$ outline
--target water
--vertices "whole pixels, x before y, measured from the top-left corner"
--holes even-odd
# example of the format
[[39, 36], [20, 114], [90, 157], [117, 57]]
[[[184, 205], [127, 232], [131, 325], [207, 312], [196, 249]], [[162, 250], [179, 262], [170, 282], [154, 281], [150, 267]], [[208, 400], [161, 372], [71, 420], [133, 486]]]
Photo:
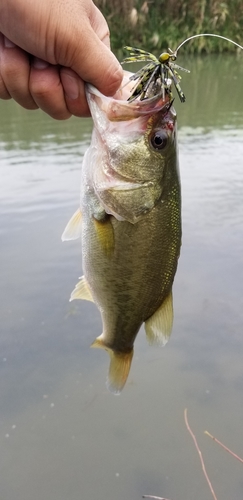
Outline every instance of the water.
[[147, 347], [143, 328], [136, 341], [134, 358], [129, 380], [121, 396], [116, 398], [104, 388], [109, 358], [103, 351], [89, 349], [89, 345], [101, 331], [101, 320], [94, 305], [86, 302], [68, 302], [69, 295], [81, 273], [81, 255], [79, 242], [61, 243], [60, 236], [67, 221], [78, 206], [81, 159], [90, 139], [91, 120], [72, 119], [66, 122], [55, 122], [40, 112], [26, 112], [12, 102], [0, 102], [0, 241], [0, 319], [0, 500], [94, 500], [138, 500], [145, 494], [164, 496], [173, 500], [205, 500], [211, 498], [194, 445], [184, 423], [183, 412], [187, 406], [189, 421], [198, 439], [218, 500], [242, 498], [242, 466], [202, 433], [206, 429], [243, 457], [242, 415], [243, 403], [243, 243], [243, 139], [242, 58], [217, 56], [208, 58], [180, 60], [179, 64], [191, 69], [191, 75], [183, 75], [182, 87], [187, 97], [186, 105], [176, 102], [179, 125], [180, 162], [183, 198], [183, 245], [174, 287], [175, 322], [170, 343], [163, 349]]

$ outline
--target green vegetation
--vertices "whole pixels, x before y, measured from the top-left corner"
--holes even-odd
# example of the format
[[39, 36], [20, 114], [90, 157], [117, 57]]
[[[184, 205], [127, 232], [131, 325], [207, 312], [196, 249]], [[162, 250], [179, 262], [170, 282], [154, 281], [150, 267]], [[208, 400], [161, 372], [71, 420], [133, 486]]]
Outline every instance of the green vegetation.
[[[224, 2], [220, 0], [122, 0], [94, 0], [106, 18], [110, 27], [112, 48], [120, 58], [123, 58], [123, 45], [133, 45], [153, 52], [165, 50], [169, 47], [175, 49], [185, 38], [198, 33], [213, 33], [222, 35], [232, 39], [242, 45], [243, 41], [243, 0], [229, 0]], [[188, 53], [207, 53], [237, 50], [233, 45], [217, 38], [209, 37], [202, 37], [187, 44], [182, 50]]]

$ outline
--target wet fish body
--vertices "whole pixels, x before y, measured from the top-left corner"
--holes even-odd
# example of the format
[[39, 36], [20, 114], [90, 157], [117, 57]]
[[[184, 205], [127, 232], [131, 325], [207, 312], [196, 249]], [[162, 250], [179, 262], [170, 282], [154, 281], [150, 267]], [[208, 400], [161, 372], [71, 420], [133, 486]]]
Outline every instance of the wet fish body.
[[90, 146], [85, 155], [82, 170], [81, 205], [81, 216], [79, 211], [74, 215], [64, 232], [63, 239], [70, 239], [78, 236], [81, 229], [83, 267], [84, 275], [73, 291], [70, 299], [79, 298], [93, 300], [99, 308], [102, 317], [103, 333], [94, 341], [93, 346], [105, 348], [109, 353], [111, 358], [107, 386], [114, 393], [119, 394], [127, 379], [133, 354], [133, 344], [143, 322], [149, 343], [165, 344], [170, 334], [173, 320], [172, 287], [181, 245], [180, 183], [179, 179], [176, 128], [176, 114], [168, 101], [159, 101], [158, 97], [139, 104], [128, 104], [118, 98], [106, 98], [93, 88], [88, 87], [87, 93], [94, 124], [94, 129]]

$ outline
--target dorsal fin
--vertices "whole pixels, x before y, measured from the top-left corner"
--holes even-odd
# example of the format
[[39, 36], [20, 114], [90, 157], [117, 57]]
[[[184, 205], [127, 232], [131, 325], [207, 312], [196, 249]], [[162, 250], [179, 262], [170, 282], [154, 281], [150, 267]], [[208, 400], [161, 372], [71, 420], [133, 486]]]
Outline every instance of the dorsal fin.
[[112, 350], [111, 348], [107, 347], [103, 339], [103, 334], [96, 338], [96, 339], [91, 346], [92, 347], [102, 348], [107, 350], [110, 356], [110, 365], [106, 385], [109, 391], [116, 395], [120, 394], [126, 382], [130, 369], [133, 356], [133, 349], [129, 352], [117, 352]]
[[149, 344], [165, 345], [167, 342], [171, 333], [173, 322], [173, 304], [172, 291], [171, 291], [157, 310], [145, 323], [145, 328], [146, 334]]
[[84, 276], [82, 276], [72, 292], [69, 301], [71, 301], [76, 299], [80, 299], [84, 300], [93, 301], [92, 293], [91, 292], [90, 288]]
[[81, 238], [82, 220], [82, 215], [80, 209], [78, 209], [73, 215], [66, 226], [63, 233], [61, 237], [62, 241], [74, 240], [79, 238], [80, 236]]

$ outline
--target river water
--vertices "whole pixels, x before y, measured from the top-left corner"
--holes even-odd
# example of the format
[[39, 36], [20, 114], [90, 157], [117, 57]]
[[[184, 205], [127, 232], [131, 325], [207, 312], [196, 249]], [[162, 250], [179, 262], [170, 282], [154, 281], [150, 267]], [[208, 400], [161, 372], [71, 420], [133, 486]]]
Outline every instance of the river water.
[[181, 59], [178, 63], [192, 70], [190, 75], [183, 74], [182, 86], [187, 98], [185, 105], [176, 100], [178, 119], [182, 191], [183, 245], [174, 287], [175, 320], [171, 339], [165, 348], [148, 347], [143, 328], [136, 339], [134, 360], [127, 385], [119, 397], [115, 397], [104, 388], [109, 359], [105, 352], [88, 348], [101, 331], [101, 320], [96, 307], [91, 303], [79, 301], [68, 303], [69, 295], [82, 272], [80, 242], [61, 243], [61, 235], [66, 223], [79, 204], [80, 169], [84, 152], [89, 144], [92, 125], [91, 120], [72, 119], [65, 122], [56, 122], [39, 111], [27, 112], [12, 102], [0, 102], [0, 423], [0, 500], [139, 500], [144, 493], [176, 500], [208, 500], [211, 495], [202, 472], [198, 455], [184, 422], [183, 409], [188, 408], [189, 423], [196, 435], [218, 500], [242, 499], [243, 483], [242, 465], [203, 433], [207, 430], [243, 457], [243, 100], [242, 96], [243, 56], [223, 56]]

